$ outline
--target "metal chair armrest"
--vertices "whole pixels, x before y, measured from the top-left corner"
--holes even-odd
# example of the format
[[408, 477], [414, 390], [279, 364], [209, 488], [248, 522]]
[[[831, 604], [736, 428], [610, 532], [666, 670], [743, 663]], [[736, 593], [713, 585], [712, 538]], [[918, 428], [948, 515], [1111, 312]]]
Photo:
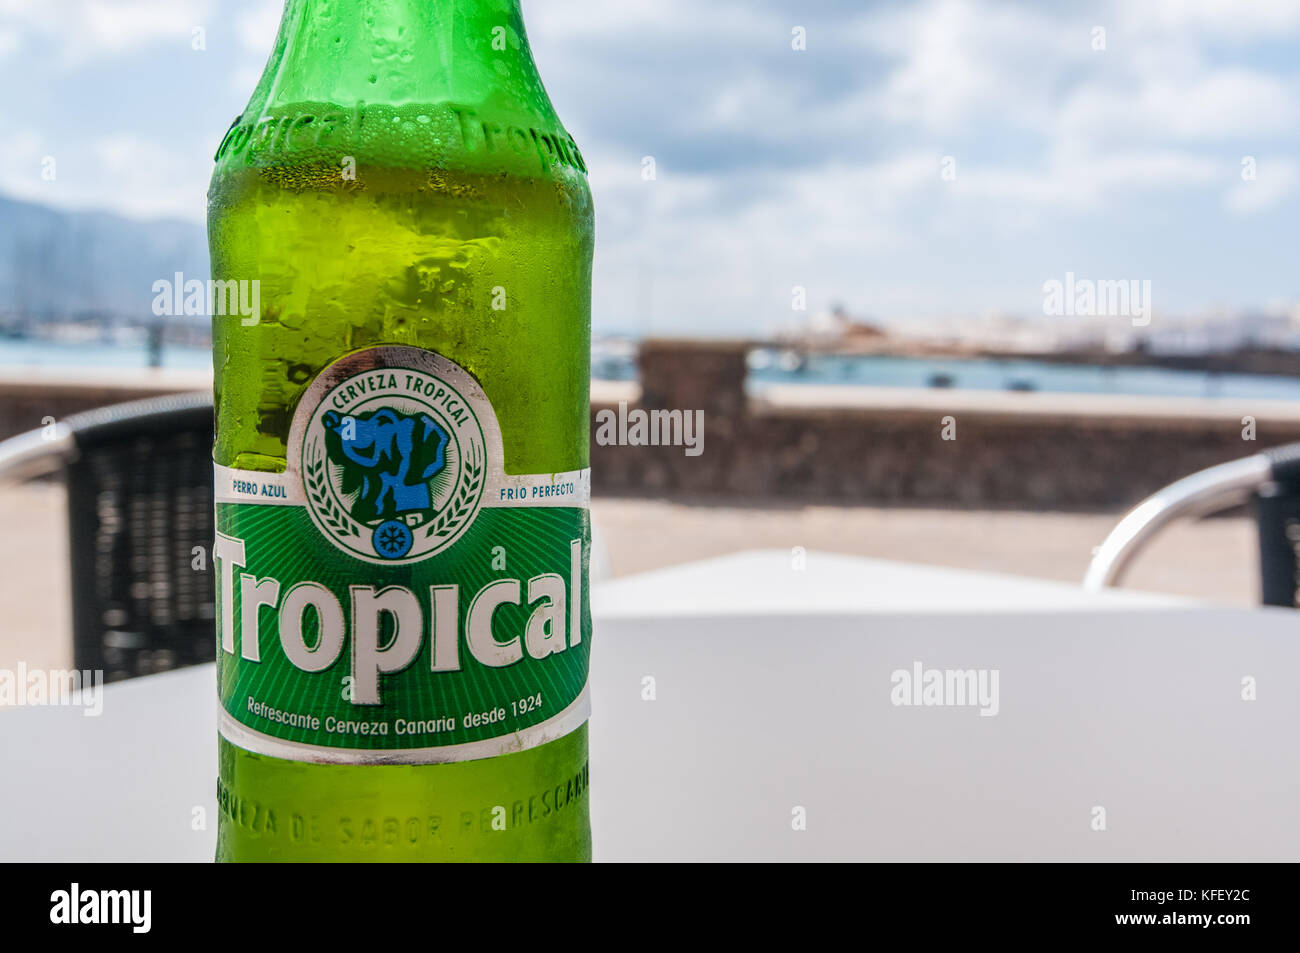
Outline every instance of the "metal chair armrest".
[[1154, 536], [1170, 523], [1179, 518], [1207, 515], [1247, 501], [1253, 493], [1273, 479], [1274, 454], [1266, 452], [1206, 469], [1168, 485], [1130, 510], [1113, 529], [1095, 553], [1083, 581], [1083, 588], [1094, 591], [1118, 584], [1132, 561]]
[[42, 428], [17, 435], [0, 443], [0, 485], [20, 482], [61, 470], [75, 453], [76, 447], [72, 428], [60, 421], [49, 428]]

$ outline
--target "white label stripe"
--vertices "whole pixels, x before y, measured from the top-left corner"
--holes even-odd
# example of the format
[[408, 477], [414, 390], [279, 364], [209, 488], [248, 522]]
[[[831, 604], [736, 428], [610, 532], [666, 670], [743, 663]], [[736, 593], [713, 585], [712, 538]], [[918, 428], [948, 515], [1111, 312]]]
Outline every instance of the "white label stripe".
[[[588, 507], [591, 495], [591, 469], [586, 469], [558, 473], [521, 475], [491, 474], [487, 480], [482, 507]], [[215, 503], [306, 506], [306, 500], [301, 481], [293, 471], [278, 473], [245, 470], [215, 465]]]
[[488, 507], [589, 506], [591, 494], [591, 469], [587, 469], [550, 474], [523, 475], [494, 474], [489, 477], [482, 505]]
[[568, 707], [544, 722], [503, 736], [455, 745], [402, 749], [364, 749], [330, 747], [278, 739], [252, 729], [237, 720], [218, 703], [218, 731], [228, 742], [253, 753], [294, 761], [330, 764], [422, 764], [447, 763], [493, 757], [521, 751], [557, 740], [582, 726], [591, 717], [589, 683]]

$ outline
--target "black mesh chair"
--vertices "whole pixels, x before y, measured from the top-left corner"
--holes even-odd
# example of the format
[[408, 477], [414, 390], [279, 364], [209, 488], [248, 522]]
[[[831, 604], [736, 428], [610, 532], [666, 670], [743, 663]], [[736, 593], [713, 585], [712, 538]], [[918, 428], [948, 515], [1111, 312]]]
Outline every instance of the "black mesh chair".
[[119, 680], [213, 660], [215, 644], [211, 545], [213, 538], [213, 416], [211, 395], [194, 393], [127, 403], [73, 416], [45, 430], [30, 432], [0, 443], [0, 481], [27, 479], [52, 472], [61, 474], [67, 488], [72, 607], [73, 658], [76, 669], [103, 670], [105, 680]]

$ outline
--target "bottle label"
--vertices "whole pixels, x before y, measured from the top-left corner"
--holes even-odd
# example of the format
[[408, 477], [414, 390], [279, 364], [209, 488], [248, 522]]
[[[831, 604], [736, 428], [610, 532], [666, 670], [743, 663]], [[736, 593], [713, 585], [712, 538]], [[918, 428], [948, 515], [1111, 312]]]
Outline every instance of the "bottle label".
[[589, 546], [590, 470], [538, 475], [507, 475], [497, 418], [482, 387], [462, 367], [431, 351], [389, 345], [354, 353], [327, 367], [304, 393], [292, 421], [283, 474], [216, 467], [217, 661], [221, 733], [228, 741], [253, 752], [301, 761], [352, 763], [434, 763], [495, 756], [553, 741], [581, 725], [589, 715], [587, 680], [591, 627], [586, 586]]

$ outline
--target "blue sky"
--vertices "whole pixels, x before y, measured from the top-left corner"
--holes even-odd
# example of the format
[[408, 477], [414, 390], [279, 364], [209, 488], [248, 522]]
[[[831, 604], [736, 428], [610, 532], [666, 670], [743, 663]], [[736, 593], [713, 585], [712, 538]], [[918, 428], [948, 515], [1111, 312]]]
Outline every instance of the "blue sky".
[[[994, 313], [1041, 314], [1042, 282], [1065, 275], [1151, 280], [1156, 311], [1181, 314], [1300, 301], [1295, 235], [1300, 189], [1300, 1], [1210, 0], [1050, 3], [943, 0], [913, 3], [525, 0], [524, 12], [536, 58], [557, 109], [588, 159], [598, 212], [594, 316], [598, 331], [757, 333], [791, 321], [791, 288], [804, 286], [813, 311], [841, 301], [854, 313], [894, 321]], [[282, 5], [276, 0], [0, 0], [0, 192], [65, 208], [111, 209], [138, 218], [165, 216], [201, 221], [213, 147], [248, 97], [271, 43]], [[655, 157], [657, 176], [649, 183], [640, 175], [643, 156]], [[55, 182], [40, 177], [45, 155], [58, 163]], [[790, 48], [795, 26], [806, 29], [807, 50]], [[1257, 177], [1243, 180], [1242, 161], [1253, 156]], [[194, 28], [203, 28], [205, 50], [193, 50]]]

